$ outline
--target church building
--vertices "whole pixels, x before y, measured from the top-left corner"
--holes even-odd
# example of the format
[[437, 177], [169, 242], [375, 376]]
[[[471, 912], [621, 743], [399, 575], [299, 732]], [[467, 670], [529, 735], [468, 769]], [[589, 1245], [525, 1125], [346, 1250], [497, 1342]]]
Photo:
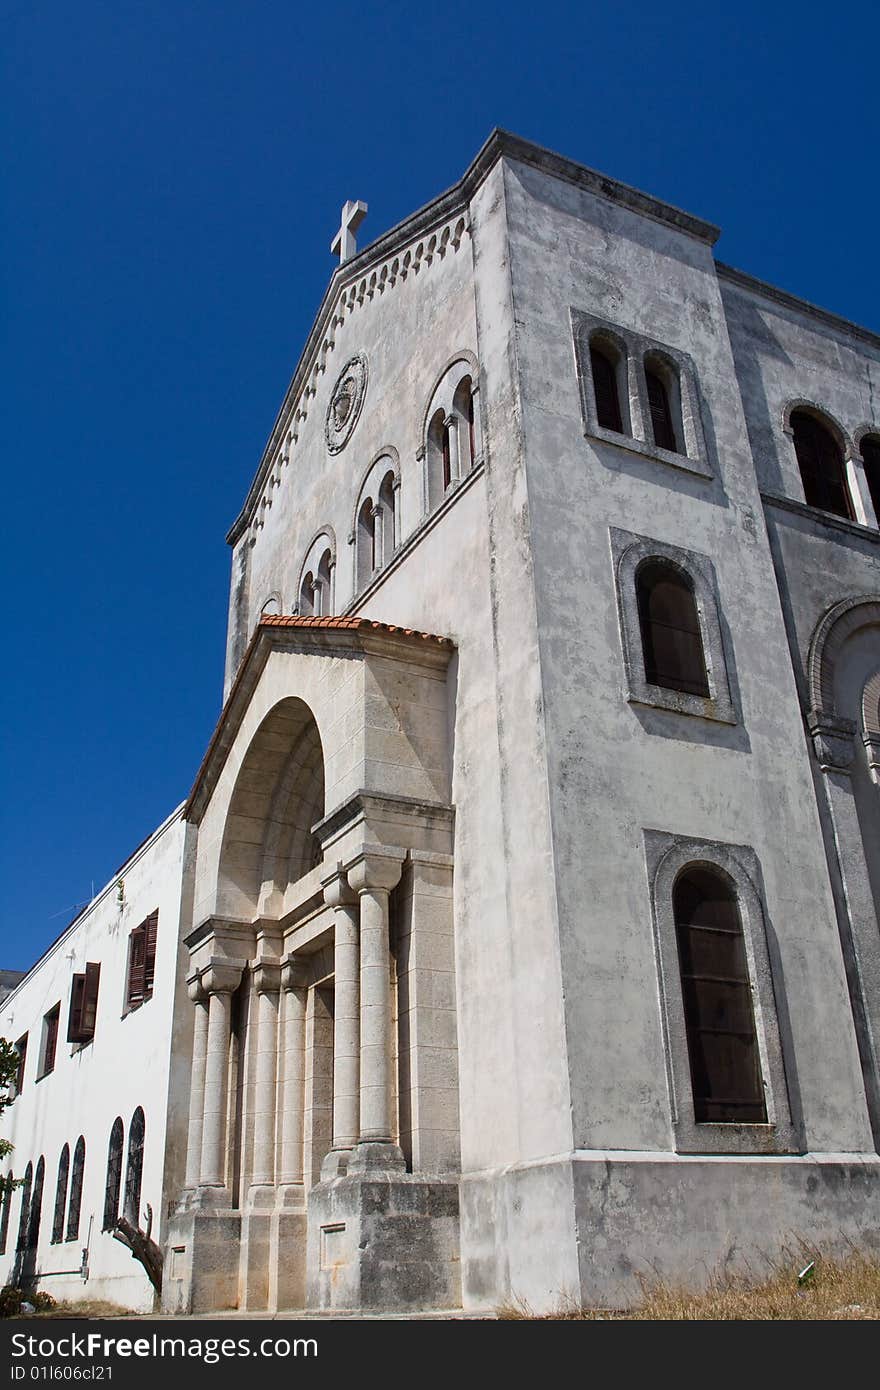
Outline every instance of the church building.
[[[190, 793], [0, 1005], [0, 1033], [20, 1048], [18, 1094], [2, 1119], [18, 1186], [0, 1206], [0, 1283], [19, 1280], [65, 1298], [106, 1297], [140, 1311], [418, 1309], [629, 1305], [646, 1276], [699, 1285], [712, 1270], [759, 1269], [764, 1259], [880, 1247], [880, 337], [715, 261], [715, 226], [507, 133], [496, 130], [456, 185], [359, 252], [364, 203], [346, 203], [334, 249], [339, 259], [230, 536], [232, 566], [223, 709]], [[159, 1263], [152, 1279], [126, 1246], [125, 1226]]]

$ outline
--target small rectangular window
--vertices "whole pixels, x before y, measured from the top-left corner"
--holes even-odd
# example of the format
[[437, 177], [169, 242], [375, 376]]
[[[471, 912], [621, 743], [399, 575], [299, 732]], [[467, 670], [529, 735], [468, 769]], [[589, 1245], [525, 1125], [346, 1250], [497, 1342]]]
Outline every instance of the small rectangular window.
[[100, 974], [100, 963], [87, 963], [85, 973], [73, 975], [67, 1037], [69, 1042], [84, 1043], [94, 1038]]
[[28, 1034], [26, 1033], [15, 1042], [15, 1048], [18, 1053], [18, 1067], [15, 1080], [15, 1096], [21, 1095], [24, 1085], [24, 1081], [26, 1062], [28, 1039]]
[[132, 931], [129, 940], [129, 957], [126, 1004], [129, 1010], [139, 1007], [147, 999], [151, 997], [153, 990], [158, 919], [158, 910], [155, 910], [145, 921]]
[[44, 1076], [52, 1072], [54, 1068], [60, 1012], [60, 1002], [44, 1016], [43, 1025], [42, 1056], [41, 1060], [40, 1077]]

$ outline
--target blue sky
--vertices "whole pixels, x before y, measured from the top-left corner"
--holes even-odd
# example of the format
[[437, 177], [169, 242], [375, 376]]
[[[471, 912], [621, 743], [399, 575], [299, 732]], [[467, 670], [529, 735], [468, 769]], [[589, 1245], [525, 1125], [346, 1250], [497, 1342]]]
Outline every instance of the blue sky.
[[493, 126], [501, 125], [720, 224], [719, 258], [880, 331], [877, 261], [877, 10], [873, 6], [649, 4], [468, 3], [305, 6], [280, 0], [77, 0], [0, 0], [3, 161], [0, 274], [5, 536], [3, 548], [6, 674], [3, 683], [3, 922], [0, 967], [25, 968], [189, 788], [220, 708], [229, 557], [223, 536], [237, 513], [333, 266], [328, 247], [346, 197], [370, 203], [361, 245], [457, 180]]

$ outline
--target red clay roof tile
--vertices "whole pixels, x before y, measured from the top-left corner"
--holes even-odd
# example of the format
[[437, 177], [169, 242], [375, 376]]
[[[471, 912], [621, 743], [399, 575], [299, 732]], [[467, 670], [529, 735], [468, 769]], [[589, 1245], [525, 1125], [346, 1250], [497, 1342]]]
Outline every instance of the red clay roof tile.
[[361, 617], [302, 617], [270, 614], [260, 617], [260, 627], [351, 629], [365, 631], [374, 631], [413, 637], [443, 645], [452, 645], [449, 638], [423, 632]]

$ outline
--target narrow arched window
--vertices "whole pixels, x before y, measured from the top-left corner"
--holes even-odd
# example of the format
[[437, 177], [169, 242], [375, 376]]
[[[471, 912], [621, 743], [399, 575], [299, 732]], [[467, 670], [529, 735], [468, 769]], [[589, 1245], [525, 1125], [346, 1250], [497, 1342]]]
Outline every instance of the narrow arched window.
[[395, 480], [393, 471], [388, 470], [381, 483], [378, 496], [381, 513], [381, 522], [383, 531], [382, 542], [382, 555], [384, 564], [392, 556], [397, 542], [398, 520], [396, 513], [397, 507], [398, 490], [394, 486]]
[[357, 532], [357, 568], [358, 588], [363, 588], [369, 581], [375, 569], [375, 557], [376, 544], [374, 506], [371, 498], [366, 498], [362, 504], [358, 515]]
[[846, 483], [843, 451], [831, 431], [814, 416], [806, 411], [796, 411], [791, 414], [790, 423], [806, 501], [809, 505], [852, 520], [853, 512]]
[[139, 1216], [142, 1180], [145, 1127], [145, 1117], [141, 1107], [137, 1107], [132, 1116], [129, 1130], [124, 1203], [124, 1216], [136, 1227], [139, 1223]]
[[446, 420], [443, 425], [442, 438], [442, 476], [444, 493], [449, 487], [452, 480], [452, 431], [455, 424], [450, 420]]
[[331, 551], [328, 547], [323, 553], [319, 562], [317, 573], [317, 583], [315, 591], [315, 616], [328, 616], [332, 614], [333, 610], [332, 579], [332, 568], [333, 564]]
[[705, 697], [710, 695], [699, 617], [692, 581], [678, 569], [663, 561], [647, 561], [637, 570], [636, 581], [637, 598], [646, 681], [657, 686]]
[[60, 1243], [64, 1237], [64, 1222], [67, 1200], [70, 1158], [69, 1146], [65, 1142], [59, 1160], [51, 1241], [53, 1244]]
[[617, 377], [617, 361], [612, 357], [610, 349], [603, 344], [593, 342], [590, 346], [590, 360], [596, 407], [597, 423], [602, 427], [620, 433], [623, 428]]
[[471, 378], [468, 374], [461, 380], [456, 388], [453, 399], [453, 414], [457, 428], [459, 451], [458, 473], [462, 478], [469, 472], [476, 458], [474, 405]]
[[866, 480], [878, 522], [880, 522], [880, 437], [874, 436], [869, 436], [862, 439], [861, 444], [861, 455], [864, 466]]
[[658, 364], [649, 359], [645, 365], [645, 376], [651, 425], [654, 443], [659, 447], [677, 453], [679, 448], [669, 384], [664, 371]]
[[767, 1117], [745, 944], [736, 894], [727, 880], [719, 872], [700, 866], [686, 869], [675, 882], [673, 903], [696, 1122], [727, 1123], [767, 1123]]
[[121, 1118], [117, 1117], [112, 1126], [108, 1149], [108, 1154], [104, 1209], [102, 1230], [109, 1231], [115, 1229], [119, 1211], [119, 1202], [121, 1182], [124, 1132]]
[[27, 1236], [27, 1247], [32, 1250], [37, 1248], [39, 1240], [45, 1169], [45, 1159], [41, 1156], [37, 1163], [34, 1175], [33, 1190], [30, 1202]]
[[314, 615], [314, 603], [313, 576], [310, 570], [303, 577], [301, 585], [299, 601], [299, 612], [300, 616], [306, 617]]
[[33, 1165], [29, 1161], [25, 1170], [21, 1191], [21, 1201], [17, 1245], [17, 1250], [23, 1250], [26, 1244], [33, 1179]]
[[82, 1134], [78, 1139], [75, 1147], [71, 1180], [66, 1235], [66, 1241], [78, 1240], [84, 1175], [85, 1153], [85, 1141]]
[[12, 1172], [0, 1179], [0, 1194], [2, 1194], [2, 1205], [0, 1205], [0, 1256], [6, 1253], [11, 1212], [13, 1187], [14, 1180]]

